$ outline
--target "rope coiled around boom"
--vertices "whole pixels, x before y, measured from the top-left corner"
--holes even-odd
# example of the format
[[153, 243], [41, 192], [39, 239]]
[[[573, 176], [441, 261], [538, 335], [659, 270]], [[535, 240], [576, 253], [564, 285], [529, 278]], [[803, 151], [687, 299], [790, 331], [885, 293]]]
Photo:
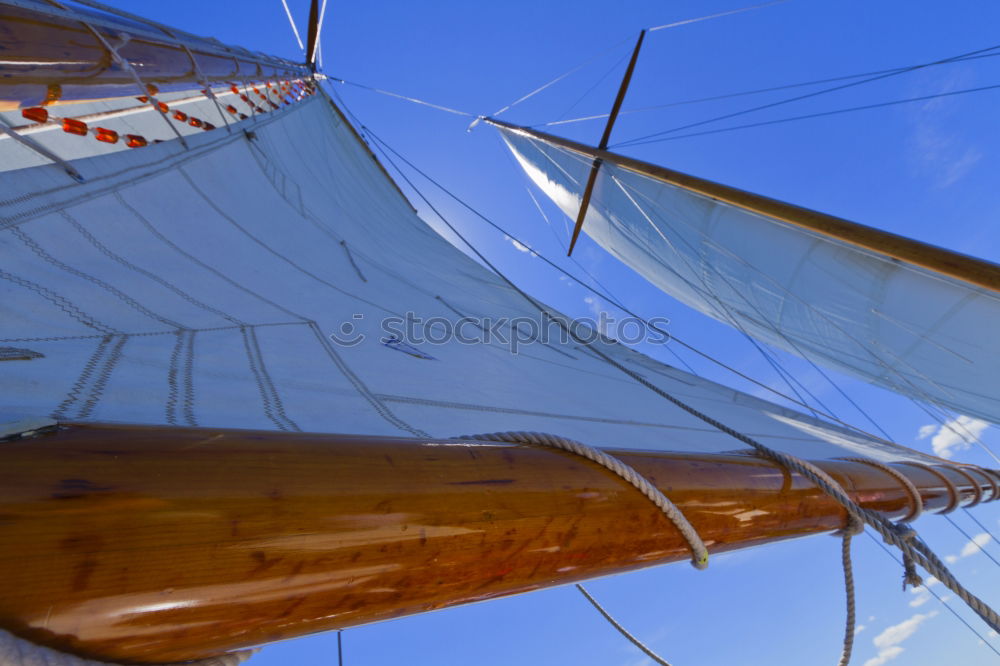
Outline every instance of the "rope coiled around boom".
[[654, 485], [630, 466], [600, 450], [575, 440], [545, 433], [526, 431], [512, 431], [460, 436], [452, 439], [519, 443], [545, 446], [570, 452], [588, 459], [608, 469], [638, 489], [663, 512], [668, 519], [676, 526], [687, 542], [692, 552], [692, 564], [698, 569], [705, 569], [708, 564], [709, 555], [706, 546], [696, 531], [678, 507], [672, 502]]

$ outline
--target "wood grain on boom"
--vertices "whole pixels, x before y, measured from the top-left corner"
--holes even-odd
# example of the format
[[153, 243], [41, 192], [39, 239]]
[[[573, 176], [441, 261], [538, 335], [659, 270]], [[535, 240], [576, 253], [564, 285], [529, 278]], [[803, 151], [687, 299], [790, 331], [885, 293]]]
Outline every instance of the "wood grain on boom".
[[[187, 660], [311, 632], [344, 627], [690, 558], [682, 537], [646, 498], [608, 471], [569, 453], [516, 444], [118, 425], [70, 425], [53, 434], [0, 444], [0, 626], [35, 642], [93, 658], [151, 663]], [[614, 454], [656, 483], [683, 510], [713, 553], [840, 528], [845, 518], [840, 507], [803, 479], [754, 456], [614, 450]], [[820, 463], [863, 505], [898, 518], [907, 512], [908, 496], [892, 476], [864, 464], [826, 460]], [[976, 478], [940, 467], [937, 474], [909, 464], [897, 466], [918, 486], [929, 509], [948, 507], [953, 498], [940, 473], [955, 483], [963, 503], [995, 494], [985, 475], [979, 489], [969, 483]]]

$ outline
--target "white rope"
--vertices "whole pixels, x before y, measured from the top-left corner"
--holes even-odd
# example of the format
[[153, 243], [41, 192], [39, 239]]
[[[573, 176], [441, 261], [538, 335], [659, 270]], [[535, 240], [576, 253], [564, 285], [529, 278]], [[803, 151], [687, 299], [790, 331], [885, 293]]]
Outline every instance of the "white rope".
[[708, 565], [709, 554], [701, 538], [679, 508], [674, 504], [655, 486], [630, 466], [600, 450], [577, 441], [546, 433], [523, 431], [513, 431], [460, 436], [452, 439], [461, 439], [532, 444], [551, 447], [570, 452], [588, 459], [612, 471], [642, 492], [648, 499], [654, 503], [679, 530], [687, 542], [692, 553], [692, 565], [698, 569], [705, 569]]
[[[53, 650], [30, 642], [0, 629], [0, 666], [123, 666], [116, 662], [105, 662], [81, 658], [70, 654]], [[255, 650], [243, 650], [205, 659], [169, 664], [164, 664], [159, 666], [237, 666], [245, 661], [257, 651]]]

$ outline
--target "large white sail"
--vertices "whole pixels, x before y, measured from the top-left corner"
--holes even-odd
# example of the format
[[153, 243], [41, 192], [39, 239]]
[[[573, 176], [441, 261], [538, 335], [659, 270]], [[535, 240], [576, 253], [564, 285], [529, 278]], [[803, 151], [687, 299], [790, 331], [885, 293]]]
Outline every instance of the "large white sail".
[[[6, 415], [89, 420], [380, 434], [452, 435], [510, 429], [552, 431], [593, 444], [712, 452], [742, 448], [738, 442], [663, 400], [572, 340], [524, 343], [517, 350], [469, 325], [462, 336], [446, 335], [465, 316], [488, 326], [521, 318], [544, 329], [547, 321], [527, 299], [434, 233], [417, 215], [326, 97], [312, 96], [292, 106], [252, 117], [227, 129], [187, 131], [185, 149], [154, 111], [104, 118], [108, 129], [131, 130], [168, 141], [138, 149], [116, 147], [53, 129], [28, 133], [64, 154], [93, 146], [92, 156], [72, 161], [86, 181], [80, 184], [9, 138], [0, 140], [7, 170], [0, 182], [1, 253], [0, 346], [30, 351], [29, 359], [4, 361], [0, 373]], [[593, 344], [675, 396], [776, 448], [814, 459], [860, 452], [887, 460], [920, 455], [828, 424], [658, 363], [617, 344], [599, 340]], [[440, 341], [390, 340], [391, 317], [403, 322], [408, 315], [430, 323], [420, 334]], [[212, 119], [212, 101], [173, 103], [180, 109]], [[357, 335], [365, 336], [358, 344], [337, 343]], [[495, 329], [510, 337], [508, 322]], [[17, 111], [3, 114], [15, 125]]]
[[[884, 252], [813, 228], [792, 222], [783, 213], [792, 207], [679, 174], [659, 176], [654, 166], [646, 171], [637, 160], [603, 160], [582, 229], [599, 244], [659, 288], [687, 304], [754, 337], [798, 355], [847, 372], [904, 395], [979, 418], [1000, 422], [1000, 340], [994, 332], [1000, 327], [1000, 295], [996, 289], [1000, 267], [815, 214], [859, 237], [871, 234], [888, 246]], [[535, 133], [501, 126], [502, 136], [528, 175], [569, 216], [575, 220], [596, 152], [564, 142], [553, 143]], [[897, 243], [909, 250], [901, 260], [893, 251]]]

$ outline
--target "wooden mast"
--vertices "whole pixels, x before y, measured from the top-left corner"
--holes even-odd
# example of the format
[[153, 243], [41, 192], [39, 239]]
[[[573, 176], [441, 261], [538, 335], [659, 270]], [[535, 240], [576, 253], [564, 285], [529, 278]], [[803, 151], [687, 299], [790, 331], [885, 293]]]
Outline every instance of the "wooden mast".
[[898, 261], [903, 261], [994, 292], [1000, 292], [1000, 265], [839, 218], [727, 186], [543, 132], [487, 117], [484, 122], [520, 135], [544, 141], [592, 159], [606, 161], [628, 170], [703, 196], [781, 221]]
[[[34, 642], [92, 658], [150, 663], [186, 660], [325, 629], [335, 629], [690, 558], [679, 532], [643, 495], [606, 470], [570, 453], [516, 444], [119, 425], [69, 425], [55, 433], [0, 445], [0, 626]], [[838, 529], [845, 521], [844, 511], [809, 482], [751, 455], [612, 451], [656, 484], [682, 509], [713, 553]], [[997, 497], [996, 477], [980, 469], [895, 464], [918, 488], [928, 509], [935, 510]], [[895, 478], [866, 464], [822, 460], [817, 464], [837, 479], [861, 505], [898, 518], [909, 512], [909, 497]]]

